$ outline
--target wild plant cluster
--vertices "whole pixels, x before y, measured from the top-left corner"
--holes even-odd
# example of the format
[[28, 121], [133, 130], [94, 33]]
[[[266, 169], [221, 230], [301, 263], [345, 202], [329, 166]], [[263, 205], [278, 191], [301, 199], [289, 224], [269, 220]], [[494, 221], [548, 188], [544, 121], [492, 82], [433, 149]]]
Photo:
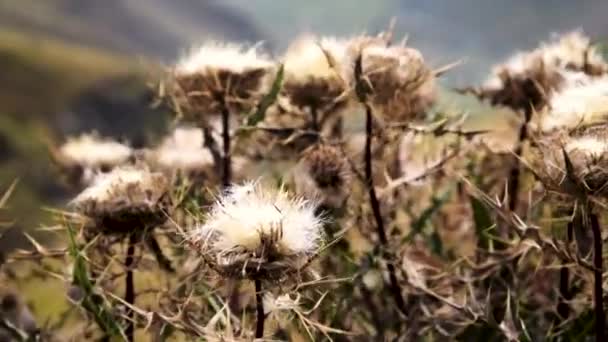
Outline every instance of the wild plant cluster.
[[[45, 274], [62, 280], [72, 308], [54, 323], [34, 323], [17, 290], [2, 300], [0, 336], [24, 340], [206, 340], [211, 341], [268, 340], [406, 341], [481, 340], [535, 341], [606, 340], [602, 225], [608, 192], [608, 125], [608, 66], [589, 39], [580, 32], [569, 33], [528, 52], [520, 52], [494, 69], [484, 85], [458, 90], [516, 114], [519, 122], [512, 141], [496, 145], [492, 131], [468, 130], [465, 115], [440, 112], [435, 106], [440, 89], [437, 79], [454, 65], [438, 68], [429, 67], [420, 52], [403, 42], [395, 44], [390, 30], [375, 36], [362, 35], [344, 39], [307, 36], [295, 40], [281, 58], [272, 58], [256, 46], [211, 41], [192, 51], [153, 82], [158, 104], [170, 108], [176, 119], [168, 135], [155, 145], [139, 149], [92, 133], [70, 138], [50, 151], [65, 181], [80, 191], [64, 210], [53, 210], [59, 229], [67, 233], [67, 248], [47, 248], [32, 238], [33, 250], [9, 254], [1, 264], [4, 278]], [[37, 263], [27, 275], [17, 272], [29, 260]]]

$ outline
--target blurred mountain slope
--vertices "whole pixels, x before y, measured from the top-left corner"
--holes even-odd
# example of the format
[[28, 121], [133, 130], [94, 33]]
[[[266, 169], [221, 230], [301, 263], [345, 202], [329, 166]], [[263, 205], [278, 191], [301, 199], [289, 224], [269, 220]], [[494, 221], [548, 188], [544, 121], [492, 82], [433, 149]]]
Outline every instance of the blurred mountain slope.
[[[122, 57], [101, 51], [65, 43], [61, 41], [2, 29], [0, 33], [0, 64], [3, 68], [0, 79], [0, 189], [5, 189], [14, 179], [19, 179], [19, 184], [10, 201], [8, 209], [5, 215], [15, 220], [17, 228], [30, 229], [36, 227], [43, 221], [45, 216], [41, 210], [42, 204], [51, 204], [62, 197], [65, 192], [58, 184], [58, 178], [50, 164], [47, 151], [47, 144], [55, 135], [52, 129], [52, 123], [56, 121], [62, 110], [85, 89], [105, 78], [123, 75], [129, 70], [137, 70], [137, 65]], [[0, 251], [8, 240], [14, 243], [10, 234], [0, 239]]]
[[57, 38], [83, 45], [120, 52], [124, 54], [166, 59], [172, 59], [186, 47], [207, 38], [246, 41], [256, 41], [262, 39], [259, 29], [246, 17], [237, 10], [226, 8], [218, 1], [182, 0], [178, 1], [160, 0], [106, 0], [102, 1], [92, 0], [0, 0], [0, 28], [10, 28]]

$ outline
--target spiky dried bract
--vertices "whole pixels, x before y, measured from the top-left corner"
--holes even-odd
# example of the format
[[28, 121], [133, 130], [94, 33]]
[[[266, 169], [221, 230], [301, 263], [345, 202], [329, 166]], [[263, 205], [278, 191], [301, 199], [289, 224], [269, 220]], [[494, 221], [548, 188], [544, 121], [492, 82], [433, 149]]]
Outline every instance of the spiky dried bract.
[[490, 77], [478, 93], [479, 97], [490, 100], [492, 104], [505, 106], [517, 110], [526, 110], [531, 106], [537, 111], [545, 105], [552, 93], [559, 90], [565, 82], [563, 77], [570, 73], [581, 73], [591, 76], [605, 74], [608, 70], [608, 66], [596, 50], [590, 44], [590, 40], [579, 31], [563, 35], [555, 41], [541, 44], [538, 48], [528, 52], [521, 52], [514, 55], [504, 63], [494, 67]]
[[186, 238], [203, 256], [208, 263], [221, 274], [228, 277], [280, 281], [286, 279], [288, 275], [299, 272], [319, 250], [323, 242], [323, 220], [315, 214], [316, 203], [302, 198], [294, 198], [283, 189], [268, 189], [257, 183], [251, 182], [231, 187], [215, 204], [208, 215], [206, 221]]
[[203, 119], [204, 115], [220, 113], [225, 106], [234, 113], [250, 112], [264, 95], [269, 91], [276, 66], [274, 62], [267, 56], [259, 51], [257, 46], [249, 47], [232, 43], [209, 42], [203, 45], [179, 62], [173, 69], [175, 88], [172, 92], [186, 119], [198, 120]]
[[147, 154], [148, 163], [168, 173], [172, 174], [176, 172], [180, 172], [186, 175], [199, 175], [213, 172], [214, 162], [213, 158], [208, 149], [204, 148], [204, 137], [201, 129], [192, 127], [178, 127], [168, 136], [164, 140], [159, 147]]
[[567, 85], [560, 91], [552, 95], [549, 102], [546, 110], [541, 115], [540, 127], [542, 131], [546, 132], [563, 129], [571, 129], [596, 123], [599, 121], [604, 121], [608, 116], [608, 76], [596, 77], [580, 76], [569, 80]]
[[153, 173], [146, 169], [139, 169], [132, 167], [121, 167], [104, 174], [98, 174], [91, 185], [78, 195], [71, 203], [76, 210], [94, 221], [98, 230], [106, 232], [131, 232], [135, 229], [149, 228], [160, 224], [165, 221], [166, 197], [168, 182], [165, 176], [161, 173]]
[[76, 168], [80, 171], [77, 174], [77, 182], [86, 184], [90, 182], [93, 174], [100, 171], [106, 172], [117, 166], [127, 163], [133, 157], [133, 150], [128, 146], [112, 140], [99, 137], [97, 134], [83, 134], [76, 137], [70, 137], [56, 152], [55, 160], [67, 171]]
[[568, 136], [563, 134], [551, 136], [539, 142], [539, 152], [533, 158], [533, 167], [546, 188], [568, 196], [583, 197], [587, 195], [604, 198], [608, 193], [608, 136], [603, 128], [597, 132], [584, 131]]
[[342, 68], [340, 64], [345, 58], [347, 41], [340, 41], [333, 39], [323, 39], [319, 40], [312, 37], [303, 37], [293, 43], [288, 49], [284, 58], [285, 62], [285, 76], [283, 86], [283, 95], [295, 106], [301, 109], [318, 111], [322, 114], [332, 114], [327, 112], [332, 112], [340, 108], [347, 103], [349, 99], [346, 95], [348, 88], [349, 81], [344, 79], [341, 73]]
[[329, 208], [341, 208], [344, 204], [351, 190], [350, 186], [352, 178], [350, 167], [345, 157], [337, 147], [324, 144], [319, 144], [311, 147], [304, 151], [294, 171], [294, 180], [296, 192], [301, 195], [307, 198], [314, 198], [319, 199], [321, 204]]
[[485, 84], [479, 94], [482, 99], [489, 99], [492, 105], [496, 105], [508, 107], [514, 110], [527, 110], [531, 107], [537, 109], [542, 108], [547, 102], [548, 95], [559, 88], [563, 82], [563, 78], [559, 68], [545, 62], [540, 52], [535, 51], [530, 53], [519, 53], [509, 59], [505, 64], [494, 67], [491, 78]]
[[369, 102], [385, 120], [396, 122], [407, 122], [424, 114], [436, 102], [436, 88], [435, 79], [432, 71], [425, 63], [421, 53], [417, 50], [402, 46], [386, 46], [377, 44], [373, 44], [363, 48], [361, 54], [362, 79], [364, 83]]

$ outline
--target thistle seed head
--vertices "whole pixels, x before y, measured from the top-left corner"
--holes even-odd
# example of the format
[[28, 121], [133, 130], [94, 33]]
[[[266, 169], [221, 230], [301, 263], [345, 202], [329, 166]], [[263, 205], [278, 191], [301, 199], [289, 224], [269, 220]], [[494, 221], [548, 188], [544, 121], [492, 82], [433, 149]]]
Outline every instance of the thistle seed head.
[[362, 49], [361, 56], [362, 78], [367, 96], [371, 104], [385, 120], [396, 122], [406, 122], [422, 115], [433, 105], [436, 99], [436, 86], [433, 73], [425, 64], [421, 53], [414, 49], [401, 46], [395, 46], [387, 47], [383, 45], [373, 44]]
[[340, 63], [344, 62], [347, 45], [346, 41], [323, 39], [319, 40], [312, 36], [299, 38], [288, 48], [285, 57], [285, 77], [283, 87], [283, 94], [291, 104], [302, 110], [309, 110], [313, 108], [323, 114], [329, 111], [333, 112], [347, 103], [349, 99], [346, 95], [349, 83], [341, 72], [344, 68]]
[[551, 95], [551, 97], [547, 107], [540, 117], [540, 128], [544, 133], [564, 129], [571, 129], [592, 124], [603, 121], [608, 117], [608, 76], [596, 77], [593, 78], [580, 73], [577, 75], [570, 75], [568, 82], [562, 90]]
[[285, 279], [287, 275], [301, 270], [320, 249], [323, 239], [322, 227], [324, 221], [315, 214], [316, 203], [300, 198], [294, 198], [283, 189], [268, 189], [257, 183], [252, 182], [234, 186], [215, 203], [205, 222], [186, 238], [203, 256], [212, 267], [225, 276], [239, 278], [252, 278], [279, 281]]
[[54, 159], [60, 167], [73, 176], [74, 183], [89, 184], [94, 174], [98, 172], [107, 172], [116, 167], [125, 164], [131, 160], [133, 156], [133, 150], [128, 146], [112, 140], [99, 137], [96, 133], [67, 138], [66, 142], [56, 150], [54, 150]]
[[505, 106], [517, 110], [527, 110], [531, 104], [533, 109], [539, 110], [546, 104], [550, 96], [561, 88], [564, 83], [564, 78], [569, 78], [568, 73], [580, 73], [590, 76], [604, 75], [608, 70], [608, 66], [594, 47], [590, 45], [590, 40], [579, 31], [575, 31], [564, 35], [551, 42], [541, 44], [538, 48], [528, 52], [520, 52], [513, 56], [504, 63], [495, 67], [490, 77], [479, 92], [479, 97], [490, 100], [492, 104]]
[[149, 152], [146, 156], [149, 164], [169, 174], [174, 174], [178, 172], [185, 175], [203, 175], [213, 173], [214, 161], [212, 156], [208, 149], [204, 147], [204, 139], [202, 129], [191, 127], [178, 127], [170, 135], [165, 138], [159, 147]]
[[71, 201], [71, 205], [79, 212], [93, 220], [97, 229], [104, 232], [130, 232], [136, 229], [150, 228], [160, 224], [165, 221], [164, 209], [166, 208], [165, 195], [168, 189], [168, 181], [162, 173], [153, 173], [146, 169], [137, 169], [133, 167], [122, 167], [115, 169], [108, 173], [96, 175], [92, 184]]
[[234, 113], [250, 112], [261, 98], [269, 91], [274, 73], [275, 63], [267, 56], [259, 51], [257, 46], [251, 47], [230, 43], [209, 42], [203, 45], [181, 60], [173, 69], [174, 83], [174, 88], [172, 92], [179, 106], [185, 108], [184, 115], [186, 119], [197, 121], [204, 119], [204, 115], [220, 113], [224, 107]]

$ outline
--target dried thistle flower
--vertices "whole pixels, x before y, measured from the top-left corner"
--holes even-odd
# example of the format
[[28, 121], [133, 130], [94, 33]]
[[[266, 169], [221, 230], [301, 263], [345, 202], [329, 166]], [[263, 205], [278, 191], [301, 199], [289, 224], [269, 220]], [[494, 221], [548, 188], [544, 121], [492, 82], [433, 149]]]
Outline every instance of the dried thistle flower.
[[68, 176], [70, 182], [81, 184], [89, 184], [96, 172], [107, 172], [116, 167], [124, 164], [131, 160], [133, 156], [133, 150], [128, 146], [112, 140], [99, 137], [96, 133], [91, 134], [83, 134], [77, 137], [71, 137], [61, 146], [57, 149], [51, 151], [53, 159], [62, 169]]
[[436, 87], [434, 75], [425, 63], [421, 53], [414, 49], [401, 46], [387, 46], [376, 44], [372, 44], [362, 48], [361, 55], [362, 78], [366, 86], [365, 92], [370, 103], [385, 120], [401, 122], [409, 121], [423, 114], [434, 104], [436, 97]]
[[496, 66], [492, 71], [492, 75], [485, 83], [478, 95], [481, 99], [489, 99], [492, 105], [498, 105], [508, 107], [514, 110], [528, 110], [531, 106], [536, 109], [541, 108], [546, 103], [548, 95], [559, 88], [563, 82], [563, 78], [559, 68], [551, 64], [547, 64], [544, 60], [541, 52], [537, 51], [527, 53], [519, 53], [510, 58], [508, 61], [501, 65]]
[[553, 92], [559, 90], [564, 83], [564, 77], [571, 72], [578, 72], [594, 76], [603, 74], [608, 71], [608, 66], [599, 54], [590, 44], [590, 40], [579, 31], [575, 31], [564, 35], [552, 42], [542, 44], [537, 48], [531, 51], [518, 53], [511, 57], [504, 63], [495, 67], [491, 75], [477, 95], [481, 98], [490, 100], [492, 104], [506, 106], [516, 110], [526, 110], [531, 106], [537, 110], [543, 107]]
[[296, 107], [301, 110], [308, 110], [316, 115], [317, 110], [320, 115], [331, 114], [345, 105], [350, 98], [346, 95], [350, 82], [341, 74], [342, 66], [338, 64], [344, 60], [348, 42], [326, 38], [318, 40], [313, 37], [303, 37], [293, 43], [288, 48], [285, 57], [285, 77], [283, 85], [283, 95]]
[[315, 198], [319, 199], [321, 204], [329, 208], [341, 208], [348, 197], [350, 192], [351, 176], [351, 171], [348, 162], [339, 149], [330, 145], [318, 144], [312, 146], [303, 152], [297, 165], [294, 171], [294, 180], [296, 192], [301, 195], [307, 198]]
[[168, 184], [166, 177], [160, 173], [153, 173], [146, 169], [137, 169], [133, 167], [121, 167], [104, 174], [98, 174], [91, 185], [78, 195], [71, 203], [77, 211], [90, 218], [94, 221], [97, 229], [104, 232], [131, 232], [135, 229], [149, 228], [163, 223], [166, 216], [164, 212], [166, 205], [165, 201]]
[[168, 136], [163, 141], [159, 147], [147, 153], [146, 158], [150, 164], [168, 173], [181, 172], [186, 175], [194, 175], [209, 174], [213, 173], [214, 161], [212, 156], [208, 149], [204, 147], [204, 137], [201, 129], [192, 127], [178, 127]]
[[285, 279], [287, 275], [298, 272], [309, 263], [311, 258], [318, 252], [323, 240], [322, 226], [324, 221], [315, 214], [316, 203], [300, 198], [293, 198], [283, 189], [267, 189], [258, 183], [251, 182], [241, 185], [236, 185], [231, 188], [216, 202], [204, 223], [187, 237], [187, 241], [193, 244], [211, 266], [225, 276], [230, 277], [280, 281]]
[[267, 56], [259, 51], [258, 46], [248, 47], [232, 43], [209, 42], [203, 45], [177, 63], [173, 70], [173, 74], [176, 87], [174, 94], [180, 105], [185, 107], [186, 118], [198, 121], [206, 114], [219, 114], [224, 108], [236, 113], [249, 112], [268, 91], [271, 85], [275, 67], [275, 63]]
[[595, 76], [604, 74], [608, 72], [608, 66], [601, 55], [591, 43], [590, 38], [585, 35], [582, 31], [576, 30], [565, 34], [559, 37], [556, 41], [541, 45], [540, 49], [543, 53], [543, 58], [546, 62], [568, 70], [583, 72], [588, 75]]
[[579, 75], [579, 77], [571, 77], [566, 86], [560, 91], [552, 95], [546, 109], [542, 114], [540, 118], [540, 127], [542, 131], [547, 132], [562, 129], [570, 129], [603, 121], [608, 117], [608, 77], [605, 76], [593, 78]]

